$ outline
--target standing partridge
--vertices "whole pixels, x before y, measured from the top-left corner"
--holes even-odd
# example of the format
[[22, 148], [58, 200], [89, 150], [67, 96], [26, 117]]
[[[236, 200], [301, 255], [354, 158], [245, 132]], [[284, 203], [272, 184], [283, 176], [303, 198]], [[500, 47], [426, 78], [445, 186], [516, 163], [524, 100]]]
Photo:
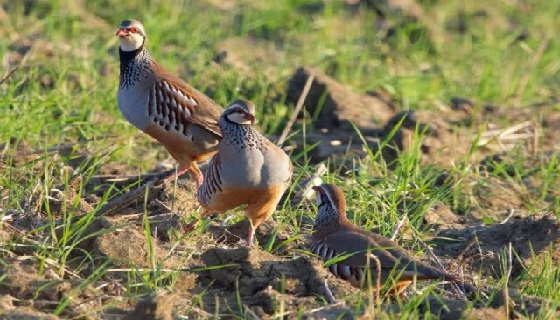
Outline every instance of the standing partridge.
[[244, 100], [236, 100], [222, 114], [220, 118], [220, 127], [223, 137], [218, 147], [218, 151], [212, 158], [205, 173], [204, 181], [198, 191], [198, 199], [202, 207], [206, 209], [205, 216], [212, 212], [222, 213], [246, 204], [245, 213], [251, 224], [247, 240], [248, 247], [252, 246], [255, 229], [272, 215], [283, 194], [290, 184], [293, 169], [289, 156], [282, 150], [257, 131], [253, 126], [255, 122], [255, 107], [251, 102]]
[[132, 124], [161, 143], [179, 164], [178, 175], [191, 170], [199, 186], [202, 182], [202, 175], [196, 163], [209, 158], [216, 152], [221, 135], [218, 121], [223, 109], [207, 96], [194, 88], [178, 77], [170, 73], [160, 66], [153, 60], [145, 47], [146, 35], [143, 25], [137, 20], [123, 20], [116, 34], [119, 38], [120, 44], [119, 52], [120, 58], [120, 80], [118, 92], [118, 105], [124, 117]]
[[[373, 289], [377, 292], [387, 283], [395, 285], [394, 289], [388, 291], [399, 295], [414, 279], [420, 280], [437, 279], [456, 282], [456, 278], [444, 271], [414, 260], [409, 253], [392, 241], [380, 235], [363, 230], [349, 222], [346, 216], [346, 200], [343, 191], [337, 186], [333, 184], [325, 184], [313, 187], [317, 192], [318, 211], [311, 240], [311, 251], [322, 259], [327, 261], [338, 256], [349, 256], [328, 266], [329, 271], [336, 276], [350, 282], [354, 287], [362, 288], [370, 284], [375, 286], [378, 282], [380, 286]], [[366, 276], [369, 272], [371, 283]]]

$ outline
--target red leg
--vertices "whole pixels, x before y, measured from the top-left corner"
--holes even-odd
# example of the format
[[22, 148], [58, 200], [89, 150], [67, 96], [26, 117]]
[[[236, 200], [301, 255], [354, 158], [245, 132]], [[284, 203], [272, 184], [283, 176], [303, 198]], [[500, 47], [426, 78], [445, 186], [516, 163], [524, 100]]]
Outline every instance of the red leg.
[[190, 232], [196, 228], [200, 220], [201, 219], [206, 218], [211, 215], [211, 212], [209, 210], [205, 210], [205, 211], [201, 216], [201, 218], [187, 225], [183, 228], [183, 230], [185, 233], [189, 233]]
[[168, 176], [164, 178], [164, 182], [168, 182], [188, 172], [188, 171], [192, 171], [192, 175], [198, 188], [202, 185], [203, 181], [203, 177], [199, 169], [193, 165], [183, 168], [179, 168], [178, 172], [177, 173], [173, 173]]
[[189, 171], [194, 169], [194, 168], [191, 164], [191, 166], [183, 168], [179, 167], [179, 169], [176, 175], [179, 176], [183, 175], [184, 174]]
[[198, 188], [200, 188], [200, 187], [203, 183], [204, 179], [203, 181], [203, 176], [201, 175], [199, 175], [199, 179], [197, 179]]
[[173, 180], [178, 177], [192, 169], [192, 166], [188, 166], [190, 167], [182, 168], [183, 169], [180, 168], [176, 173], [172, 173], [166, 177], [164, 179], [165, 183], [166, 182]]
[[189, 224], [184, 227], [183, 228], [184, 233], [188, 233], [194, 230], [197, 226], [199, 222], [199, 220], [196, 221]]
[[192, 172], [194, 177], [197, 188], [198, 190], [203, 183], [203, 176], [200, 170], [193, 170]]
[[253, 247], [253, 243], [255, 231], [251, 223], [251, 225], [249, 229], [248, 237], [246, 243], [247, 241], [247, 245], [249, 248]]

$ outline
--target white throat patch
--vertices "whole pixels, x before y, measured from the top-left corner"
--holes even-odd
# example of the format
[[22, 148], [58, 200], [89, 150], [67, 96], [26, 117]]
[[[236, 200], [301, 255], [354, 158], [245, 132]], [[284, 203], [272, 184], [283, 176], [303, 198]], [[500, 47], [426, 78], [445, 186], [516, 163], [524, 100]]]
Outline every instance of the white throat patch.
[[246, 119], [245, 118], [242, 114], [238, 113], [233, 113], [226, 116], [231, 121], [238, 124], [242, 125], [246, 125], [251, 124], [251, 121]]
[[141, 35], [137, 34], [132, 34], [127, 37], [123, 38], [119, 38], [120, 46], [123, 51], [134, 51], [141, 47], [144, 41], [144, 39]]

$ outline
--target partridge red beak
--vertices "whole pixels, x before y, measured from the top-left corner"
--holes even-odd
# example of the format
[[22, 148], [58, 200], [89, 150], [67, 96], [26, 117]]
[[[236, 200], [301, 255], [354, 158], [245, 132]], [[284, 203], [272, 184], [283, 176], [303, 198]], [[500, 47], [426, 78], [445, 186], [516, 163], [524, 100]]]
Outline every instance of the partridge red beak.
[[244, 118], [247, 120], [248, 120], [253, 124], [255, 123], [255, 119], [256, 120], [254, 115], [252, 114], [245, 114]]
[[128, 33], [124, 28], [123, 30], [122, 28], [118, 30], [115, 35], [120, 37], [124, 37], [128, 35]]

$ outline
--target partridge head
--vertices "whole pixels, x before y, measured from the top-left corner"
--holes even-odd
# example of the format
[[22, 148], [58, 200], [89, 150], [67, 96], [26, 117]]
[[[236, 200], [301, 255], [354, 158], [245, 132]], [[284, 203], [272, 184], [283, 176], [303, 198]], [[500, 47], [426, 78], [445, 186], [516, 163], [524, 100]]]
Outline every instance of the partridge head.
[[222, 116], [225, 120], [230, 122], [241, 126], [246, 125], [254, 125], [256, 120], [255, 115], [255, 109], [254, 105], [250, 102], [245, 100], [238, 100], [227, 108], [224, 112]]
[[236, 100], [222, 114], [220, 118], [220, 127], [223, 137], [219, 144], [217, 153], [213, 156], [205, 173], [204, 182], [198, 192], [198, 198], [200, 203], [209, 213], [214, 212], [222, 213], [246, 204], [245, 213], [251, 223], [247, 244], [252, 245], [255, 229], [272, 215], [283, 194], [290, 184], [293, 167], [289, 157], [282, 149], [275, 145], [254, 128], [255, 118], [255, 106], [248, 100]]
[[349, 256], [344, 259], [328, 266], [329, 271], [336, 276], [349, 282], [356, 287], [374, 286], [374, 290], [379, 291], [383, 286], [392, 285], [390, 292], [399, 294], [415, 279], [419, 280], [438, 279], [450, 281], [458, 280], [444, 271], [413, 259], [408, 252], [389, 239], [378, 234], [366, 231], [350, 223], [346, 216], [346, 199], [342, 190], [334, 184], [324, 184], [313, 188], [317, 193], [317, 200], [318, 210], [314, 226], [314, 232], [311, 238], [311, 251], [322, 259], [326, 261], [338, 256]]
[[196, 163], [210, 158], [217, 150], [218, 141], [222, 138], [218, 122], [223, 109], [211, 99], [162, 67], [152, 59], [146, 48], [147, 34], [141, 22], [134, 20], [123, 20], [115, 35], [119, 37], [120, 77], [118, 93], [118, 105], [124, 117], [133, 125], [160, 142], [179, 164], [179, 174], [191, 170], [199, 185], [202, 183], [202, 175]]
[[130, 19], [122, 21], [120, 26], [115, 35], [118, 36], [121, 50], [128, 52], [137, 50], [141, 48], [144, 44], [146, 40], [146, 35], [144, 29], [144, 27], [140, 21]]

